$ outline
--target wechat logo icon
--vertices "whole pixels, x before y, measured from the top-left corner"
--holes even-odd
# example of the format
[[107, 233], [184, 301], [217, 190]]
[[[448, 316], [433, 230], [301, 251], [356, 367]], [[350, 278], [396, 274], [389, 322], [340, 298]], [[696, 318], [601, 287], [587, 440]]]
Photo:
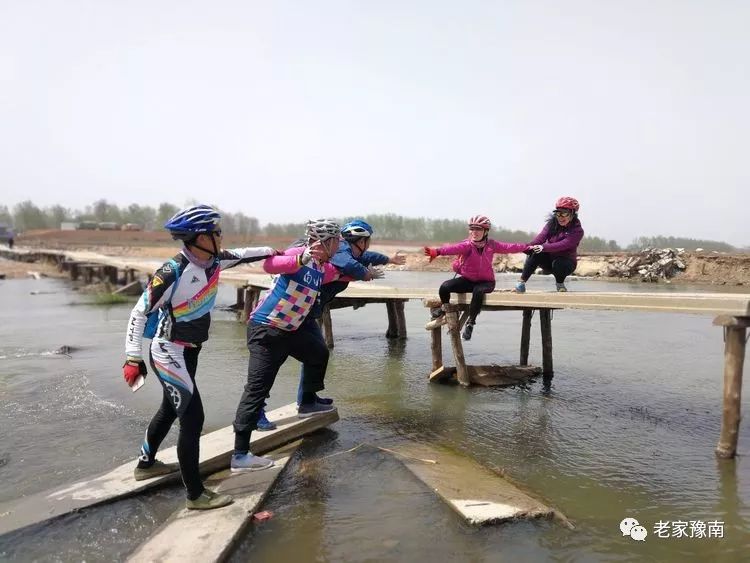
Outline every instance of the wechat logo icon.
[[648, 533], [645, 527], [641, 526], [637, 520], [633, 518], [624, 518], [619, 525], [623, 536], [629, 536], [636, 541], [644, 541]]

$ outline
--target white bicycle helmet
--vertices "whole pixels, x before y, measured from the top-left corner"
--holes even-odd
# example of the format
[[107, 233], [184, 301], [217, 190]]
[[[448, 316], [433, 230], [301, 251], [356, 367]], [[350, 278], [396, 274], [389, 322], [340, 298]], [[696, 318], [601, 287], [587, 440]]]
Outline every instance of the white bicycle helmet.
[[341, 227], [335, 222], [328, 219], [316, 219], [308, 221], [306, 229], [306, 233], [308, 244], [312, 242], [319, 241], [324, 242], [332, 238], [339, 238], [341, 233]]

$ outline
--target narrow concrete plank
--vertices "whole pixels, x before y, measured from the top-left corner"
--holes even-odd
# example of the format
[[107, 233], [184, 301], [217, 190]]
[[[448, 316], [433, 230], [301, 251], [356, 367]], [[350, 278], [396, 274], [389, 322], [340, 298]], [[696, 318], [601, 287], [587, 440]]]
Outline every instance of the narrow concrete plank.
[[175, 562], [189, 561], [214, 562], [224, 560], [230, 553], [246, 527], [250, 524], [252, 515], [257, 509], [301, 443], [297, 442], [267, 455], [275, 461], [275, 466], [266, 470], [234, 475], [228, 470], [212, 475], [206, 485], [234, 497], [234, 503], [224, 508], [206, 511], [192, 511], [184, 508], [179, 510], [127, 559], [132, 563]]
[[[94, 505], [103, 504], [148, 490], [164, 484], [181, 480], [179, 472], [142, 481], [134, 481], [133, 470], [136, 463], [134, 459], [100, 476], [0, 504], [0, 535]], [[267, 413], [268, 418], [277, 424], [277, 430], [262, 432], [253, 432], [251, 446], [253, 453], [262, 454], [335, 422], [339, 419], [337, 410], [305, 419], [297, 419], [296, 404], [292, 403]], [[211, 473], [228, 467], [234, 443], [234, 433], [231, 425], [202, 436], [200, 448], [202, 474]], [[177, 462], [176, 446], [159, 451], [157, 458], [166, 463]]]
[[[570, 525], [563, 515], [525, 493], [505, 479], [467, 457], [439, 448], [422, 444], [409, 443], [389, 449], [397, 454], [397, 458], [420, 480], [437, 494], [468, 523], [474, 525], [485, 525], [519, 519], [556, 518]], [[431, 460], [435, 463], [418, 460]]]

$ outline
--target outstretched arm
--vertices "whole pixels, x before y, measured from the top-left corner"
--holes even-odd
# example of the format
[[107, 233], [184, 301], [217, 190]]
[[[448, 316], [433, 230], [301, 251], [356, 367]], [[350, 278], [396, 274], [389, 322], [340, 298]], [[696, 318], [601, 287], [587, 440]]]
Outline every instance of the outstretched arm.
[[234, 267], [241, 264], [254, 262], [263, 260], [270, 256], [278, 254], [272, 247], [246, 247], [244, 248], [238, 248], [222, 250], [219, 254], [220, 266], [222, 270]]

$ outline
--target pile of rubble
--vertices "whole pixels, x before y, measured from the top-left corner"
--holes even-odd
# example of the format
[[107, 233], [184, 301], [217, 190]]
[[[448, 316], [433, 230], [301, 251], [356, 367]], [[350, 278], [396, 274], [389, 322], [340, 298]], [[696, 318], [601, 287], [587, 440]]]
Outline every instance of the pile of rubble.
[[601, 273], [603, 276], [614, 277], [632, 278], [641, 277], [641, 281], [648, 282], [657, 282], [661, 279], [668, 280], [679, 272], [685, 270], [686, 266], [681, 257], [685, 249], [677, 248], [653, 249], [647, 248], [638, 255], [625, 258], [611, 258]]

